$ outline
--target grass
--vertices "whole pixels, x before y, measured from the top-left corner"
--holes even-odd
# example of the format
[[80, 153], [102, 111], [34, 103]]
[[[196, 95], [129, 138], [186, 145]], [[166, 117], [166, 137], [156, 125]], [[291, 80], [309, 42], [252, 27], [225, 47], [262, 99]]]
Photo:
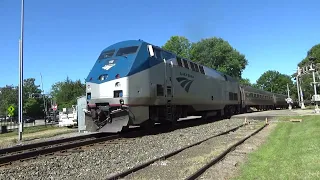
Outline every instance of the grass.
[[[77, 131], [75, 129], [71, 129], [66, 127], [58, 127], [50, 125], [46, 125], [48, 126], [38, 126], [28, 127], [24, 127], [23, 132], [23, 141], [25, 141], [42, 138], [46, 138], [58, 135], [68, 133]], [[18, 129], [16, 129], [13, 131], [8, 133], [2, 134], [0, 134], [0, 142], [1, 146], [4, 145], [4, 146], [9, 144], [16, 143], [18, 140]]]
[[[236, 179], [242, 180], [243, 179], [311, 179], [320, 179], [320, 116], [299, 116], [297, 117], [280, 118], [287, 122], [279, 122], [275, 130], [269, 136], [266, 144], [262, 145], [257, 151], [249, 155], [248, 162], [241, 167], [240, 175]], [[291, 118], [304, 120], [301, 122], [288, 122]]]

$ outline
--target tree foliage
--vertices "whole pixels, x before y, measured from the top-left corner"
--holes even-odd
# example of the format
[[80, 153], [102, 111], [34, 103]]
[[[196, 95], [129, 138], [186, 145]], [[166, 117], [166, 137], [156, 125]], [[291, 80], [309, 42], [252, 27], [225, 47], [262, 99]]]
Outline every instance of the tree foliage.
[[161, 47], [164, 49], [174, 53], [179, 56], [181, 57], [188, 58], [189, 60], [190, 56], [190, 52], [192, 44], [186, 37], [182, 36], [173, 36]]
[[314, 46], [307, 52], [307, 56], [297, 65], [300, 67], [304, 66], [310, 63], [309, 57], [311, 57], [311, 56], [315, 58], [316, 58], [315, 63], [320, 63], [320, 44], [318, 44]]
[[194, 43], [190, 43], [188, 39], [182, 36], [172, 36], [165, 44], [162, 48], [170, 51], [184, 58], [187, 58], [206, 66], [212, 68], [236, 78], [241, 78], [242, 71], [243, 71], [248, 63], [244, 55], [240, 53], [235, 49], [226, 41], [221, 38], [214, 37], [212, 38], [203, 39], [198, 42]]
[[249, 79], [247, 78], [240, 78], [239, 80], [240, 84], [247, 86], [252, 86], [252, 85]]
[[12, 105], [15, 109], [14, 115], [17, 115], [18, 96], [18, 88], [14, 86], [8, 86], [7, 84], [7, 86], [0, 88], [0, 115], [6, 115], [7, 113], [7, 109]]
[[[35, 79], [33, 78], [27, 78], [29, 79], [24, 79], [23, 94], [23, 113], [26, 115], [34, 117], [43, 115], [43, 102], [42, 98], [34, 98], [30, 96], [33, 94], [39, 94], [42, 92], [40, 91], [39, 86], [35, 85]], [[14, 116], [18, 116], [18, 87], [16, 86], [8, 86], [7, 84], [7, 86], [0, 88], [1, 93], [0, 94], [0, 114], [7, 114], [7, 110], [10, 105], [14, 106], [15, 109]]]
[[259, 87], [261, 89], [272, 92], [282, 94], [287, 94], [287, 83], [289, 86], [289, 88], [292, 93], [292, 91], [294, 92], [296, 88], [295, 88], [290, 76], [288, 75], [282, 74], [277, 71], [275, 71], [269, 70], [262, 74], [258, 80], [257, 79], [256, 86]]
[[[307, 52], [306, 56], [302, 61], [298, 63], [298, 66], [301, 68], [307, 66], [309, 66], [311, 62], [310, 63], [309, 57], [312, 57], [316, 58], [314, 63], [316, 67], [317, 72], [318, 70], [316, 77], [316, 81], [320, 81], [319, 73], [320, 67], [320, 44], [316, 44]], [[303, 74], [301, 78], [299, 80], [301, 81], [299, 82], [303, 91], [303, 95], [305, 100], [310, 100], [314, 94], [314, 91], [313, 86], [311, 83], [313, 82], [313, 78], [311, 73], [309, 74]], [[317, 88], [317, 93], [320, 93], [320, 88]], [[292, 75], [295, 76], [298, 74], [296, 73]]]
[[235, 49], [226, 41], [221, 38], [213, 38], [203, 39], [193, 45], [191, 52], [191, 56], [193, 60], [198, 62], [204, 65], [215, 69], [236, 78], [241, 78], [242, 71], [243, 71], [248, 63], [244, 55], [240, 53]]
[[43, 100], [40, 95], [40, 98], [35, 98], [31, 95], [39, 94], [37, 95], [41, 94], [41, 90], [39, 88], [40, 86], [35, 84], [35, 78], [29, 78], [24, 80], [23, 94], [24, 108], [23, 106], [24, 113], [28, 115], [29, 116], [34, 117], [39, 116], [43, 116], [43, 112], [44, 108], [43, 104]]
[[51, 95], [58, 105], [58, 107], [59, 109], [64, 108], [70, 108], [71, 106], [76, 104], [77, 97], [79, 97], [83, 95], [85, 95], [85, 84], [82, 84], [80, 80], [73, 81], [71, 80], [67, 77], [65, 81], [61, 82], [58, 82], [53, 85], [52, 86], [51, 91]]

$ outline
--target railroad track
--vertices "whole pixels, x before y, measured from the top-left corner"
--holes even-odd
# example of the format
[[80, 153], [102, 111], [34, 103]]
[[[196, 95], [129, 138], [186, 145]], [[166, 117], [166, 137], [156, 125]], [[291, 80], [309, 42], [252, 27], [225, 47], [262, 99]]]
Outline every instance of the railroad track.
[[[10, 165], [14, 162], [18, 161], [22, 161], [30, 159], [34, 159], [39, 157], [42, 155], [51, 155], [56, 154], [60, 155], [62, 154], [67, 155], [66, 152], [79, 152], [79, 149], [85, 149], [85, 147], [90, 147], [95, 145], [100, 146], [106, 146], [107, 144], [120, 143], [124, 143], [129, 141], [128, 136], [132, 141], [132, 137], [137, 137], [147, 135], [151, 132], [144, 131], [138, 128], [133, 128], [124, 133], [114, 134], [111, 135], [106, 133], [96, 133], [68, 138], [61, 139], [41, 142], [1, 149], [0, 150], [0, 166]], [[182, 128], [187, 127], [191, 125], [197, 125], [208, 122], [195, 121], [198, 119], [195, 119], [188, 122], [179, 122], [176, 128]], [[157, 127], [153, 130], [152, 134], [162, 133], [167, 131], [174, 130], [174, 128], [169, 128], [165, 126], [160, 124], [155, 126]], [[71, 151], [72, 148], [75, 151]]]
[[20, 161], [35, 158], [41, 155], [51, 154], [57, 152], [65, 152], [70, 149], [78, 148], [82, 146], [93, 145], [91, 144], [102, 142], [114, 140], [120, 138], [119, 134], [114, 135], [99, 133], [92, 134], [67, 138], [55, 140], [36, 143], [19, 146], [9, 147], [11, 148], [0, 149], [0, 166], [9, 165], [13, 162], [20, 160]]
[[[255, 123], [245, 123], [229, 130], [210, 137], [195, 143], [179, 149], [175, 151], [149, 161], [119, 173], [111, 175], [106, 179], [110, 180], [119, 179], [125, 178], [123, 179], [131, 179], [136, 177], [139, 179], [150, 179], [150, 176], [155, 177], [159, 180], [159, 176], [155, 175], [159, 172], [149, 166], [159, 161], [163, 161], [169, 158], [172, 158], [177, 156], [181, 153], [186, 150], [190, 150], [194, 148], [199, 148], [192, 151], [197, 152], [201, 152], [201, 147], [197, 147], [201, 144], [215, 139], [224, 136], [231, 136], [236, 139], [240, 138], [236, 136], [239, 135], [243, 137], [231, 146], [225, 145], [223, 152], [222, 152], [214, 157], [207, 163], [202, 163], [200, 168], [197, 167], [198, 170], [194, 171], [188, 176], [184, 179], [193, 180], [198, 178], [209, 168], [217, 163], [225, 157], [228, 153], [232, 151], [246, 140], [260, 131], [269, 124], [267, 122], [264, 124], [259, 126], [259, 128], [255, 127], [258, 125]], [[179, 170], [179, 167], [170, 167], [175, 166], [171, 159], [172, 165], [164, 170], [168, 170], [172, 169]], [[152, 172], [151, 175], [144, 177], [148, 172]], [[165, 174], [170, 174], [170, 172], [162, 172]], [[186, 158], [182, 155], [181, 156], [182, 158]], [[185, 172], [183, 175], [186, 176]], [[175, 160], [180, 160], [179, 158]], [[250, 132], [248, 135], [248, 131]]]

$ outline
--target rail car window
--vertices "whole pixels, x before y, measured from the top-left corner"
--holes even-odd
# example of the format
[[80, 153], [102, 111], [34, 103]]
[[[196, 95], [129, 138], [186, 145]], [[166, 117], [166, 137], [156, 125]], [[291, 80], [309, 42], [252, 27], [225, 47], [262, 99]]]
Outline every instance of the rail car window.
[[233, 93], [231, 92], [229, 92], [229, 100], [233, 100]]
[[174, 55], [170, 53], [165, 51], [161, 51], [162, 57], [163, 58], [166, 60], [168, 60], [176, 57]]
[[237, 93], [233, 93], [233, 100], [238, 100], [238, 94]]
[[177, 60], [178, 66], [182, 67], [182, 65], [181, 58], [179, 57], [177, 57]]
[[184, 59], [183, 58], [183, 63], [185, 68], [190, 69], [188, 63], [188, 61]]
[[198, 64], [194, 64], [195, 68], [195, 71], [198, 72], [199, 72], [199, 69]]
[[121, 56], [131, 54], [137, 53], [136, 52], [139, 46], [132, 46], [130, 47], [120, 48], [117, 53], [116, 56]]
[[195, 71], [194, 63], [190, 61], [190, 65], [192, 70]]
[[157, 96], [164, 96], [164, 89], [162, 85], [158, 84], [157, 85], [157, 90], [156, 88], [157, 93]]
[[199, 65], [200, 72], [203, 74], [205, 74], [203, 66], [201, 66]]
[[98, 59], [101, 60], [99, 59], [103, 59], [107, 58], [112, 57], [115, 52], [114, 48], [113, 50], [109, 50], [101, 53]]

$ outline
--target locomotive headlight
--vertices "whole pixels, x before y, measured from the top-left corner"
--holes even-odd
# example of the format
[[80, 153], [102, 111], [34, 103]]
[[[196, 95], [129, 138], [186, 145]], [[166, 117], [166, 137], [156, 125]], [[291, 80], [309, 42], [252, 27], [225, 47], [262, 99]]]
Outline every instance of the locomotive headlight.
[[101, 81], [105, 80], [108, 76], [107, 74], [102, 74], [104, 75], [100, 75], [98, 79]]
[[119, 100], [120, 104], [120, 105], [124, 105], [124, 100], [122, 99]]

